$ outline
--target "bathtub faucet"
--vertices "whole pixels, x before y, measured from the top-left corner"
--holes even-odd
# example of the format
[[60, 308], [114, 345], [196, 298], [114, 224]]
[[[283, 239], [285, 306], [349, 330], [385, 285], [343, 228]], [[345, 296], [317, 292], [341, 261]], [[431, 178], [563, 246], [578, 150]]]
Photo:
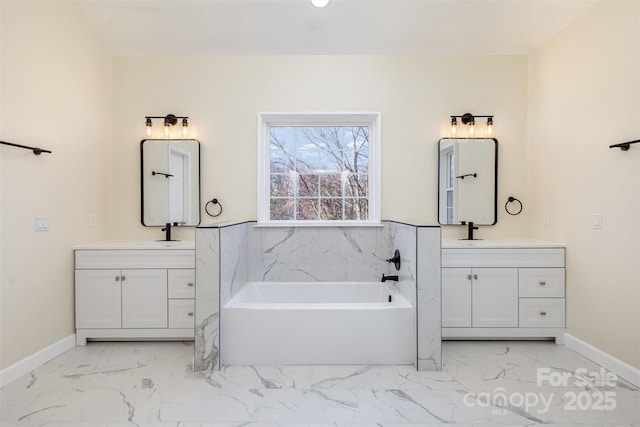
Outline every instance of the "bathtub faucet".
[[387, 276], [383, 273], [381, 280], [382, 282], [386, 282], [388, 280], [395, 281], [397, 282], [399, 278], [397, 275], [393, 275]]

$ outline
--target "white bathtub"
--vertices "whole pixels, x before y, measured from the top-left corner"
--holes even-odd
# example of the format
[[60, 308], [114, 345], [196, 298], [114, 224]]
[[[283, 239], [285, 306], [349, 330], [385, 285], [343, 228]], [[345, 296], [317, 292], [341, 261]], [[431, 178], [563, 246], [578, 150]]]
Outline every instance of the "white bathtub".
[[225, 365], [295, 365], [318, 364], [416, 364], [416, 325], [415, 308], [389, 284], [378, 282], [324, 282], [302, 283], [262, 282], [258, 283], [248, 283], [222, 308], [220, 345], [221, 363]]

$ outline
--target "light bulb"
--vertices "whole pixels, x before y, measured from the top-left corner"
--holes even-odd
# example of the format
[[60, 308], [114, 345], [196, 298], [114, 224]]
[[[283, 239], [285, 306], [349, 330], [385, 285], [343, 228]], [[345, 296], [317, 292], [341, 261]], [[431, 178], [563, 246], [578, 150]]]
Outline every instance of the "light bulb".
[[456, 117], [452, 117], [451, 120], [451, 133], [454, 137], [455, 136], [457, 129], [457, 122]]
[[146, 118], [146, 124], [145, 122], [146, 127], [146, 131], [147, 137], [150, 137], [152, 132], [152, 123], [151, 118]]
[[168, 138], [169, 134], [169, 124], [165, 123], [165, 136], [167, 136]]
[[320, 8], [326, 7], [330, 0], [311, 0], [311, 2], [315, 7]]
[[469, 126], [469, 135], [472, 136], [474, 135], [474, 127], [475, 129], [474, 123], [471, 123]]
[[188, 122], [187, 118], [183, 118], [182, 123], [182, 131], [183, 137], [187, 137], [188, 133]]
[[490, 135], [488, 136], [492, 135], [492, 125], [488, 125], [487, 128], [487, 135]]

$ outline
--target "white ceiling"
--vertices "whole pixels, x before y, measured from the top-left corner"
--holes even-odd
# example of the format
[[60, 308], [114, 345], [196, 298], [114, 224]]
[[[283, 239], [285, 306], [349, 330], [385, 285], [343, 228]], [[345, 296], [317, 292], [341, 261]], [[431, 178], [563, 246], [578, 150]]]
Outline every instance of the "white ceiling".
[[327, 7], [318, 10], [307, 0], [77, 0], [83, 12], [107, 48], [114, 54], [132, 55], [183, 54], [421, 54], [432, 55], [453, 54], [458, 55], [481, 54], [526, 54], [556, 34], [594, 5], [598, 1], [576, 0], [332, 0]]

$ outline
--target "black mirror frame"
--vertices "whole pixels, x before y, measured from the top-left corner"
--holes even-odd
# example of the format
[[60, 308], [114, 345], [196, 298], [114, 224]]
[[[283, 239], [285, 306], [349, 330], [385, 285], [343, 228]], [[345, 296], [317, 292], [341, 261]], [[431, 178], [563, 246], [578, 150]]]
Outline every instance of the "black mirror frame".
[[478, 224], [476, 225], [489, 226], [497, 225], [498, 215], [498, 207], [497, 203], [498, 199], [498, 140], [495, 138], [479, 138], [481, 137], [469, 138], [444, 137], [439, 139], [437, 144], [438, 150], [437, 162], [438, 166], [437, 171], [438, 176], [437, 183], [437, 197], [438, 201], [437, 206], [437, 216], [438, 224], [443, 226], [454, 225], [466, 225], [462, 223], [458, 224], [440, 223], [440, 188], [441, 166], [439, 150], [440, 152], [440, 143], [442, 140], [459, 139], [476, 139], [493, 140], [495, 145], [494, 156], [494, 190], [493, 188], [494, 196], [493, 204], [494, 214], [493, 222], [489, 224]]
[[[143, 146], [146, 141], [152, 141], [165, 140], [165, 139], [152, 139], [148, 138], [140, 141], [139, 149], [140, 151], [140, 200], [141, 204], [140, 209], [140, 216], [141, 224], [145, 227], [163, 227], [166, 225], [147, 225], [144, 221], [144, 159], [143, 152], [144, 154]], [[189, 227], [195, 227], [201, 224], [202, 217], [201, 212], [202, 208], [201, 203], [202, 200], [201, 195], [201, 145], [199, 140], [193, 139], [178, 139], [172, 140], [166, 139], [168, 141], [193, 141], [197, 142], [198, 152], [198, 187], [197, 198], [198, 196], [197, 224], [189, 224], [183, 225]]]

